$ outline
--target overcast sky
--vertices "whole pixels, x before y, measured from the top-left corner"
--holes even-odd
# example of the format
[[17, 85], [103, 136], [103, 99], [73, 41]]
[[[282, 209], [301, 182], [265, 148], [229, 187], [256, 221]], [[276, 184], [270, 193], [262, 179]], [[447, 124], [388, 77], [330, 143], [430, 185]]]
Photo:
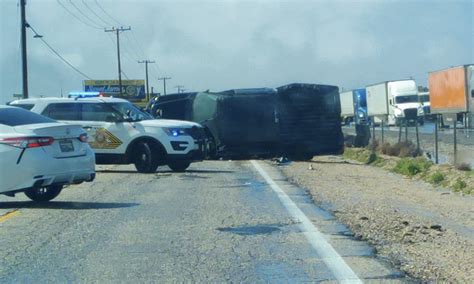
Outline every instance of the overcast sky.
[[[474, 9], [472, 0], [460, 1], [374, 1], [238, 1], [78, 0], [27, 0], [27, 21], [54, 48], [75, 67], [94, 79], [118, 79], [115, 39], [112, 34], [104, 32], [103, 28], [120, 25], [131, 26], [132, 30], [121, 33], [122, 66], [124, 73], [131, 79], [144, 79], [144, 65], [135, 61], [146, 59], [154, 60], [156, 64], [150, 64], [150, 85], [161, 93], [163, 84], [156, 79], [162, 76], [173, 77], [168, 83], [168, 93], [175, 91], [174, 86], [183, 84], [186, 89], [196, 91], [209, 89], [213, 91], [250, 87], [274, 87], [293, 82], [331, 84], [346, 89], [356, 88], [381, 81], [413, 77], [419, 85], [427, 86], [427, 72], [451, 66], [474, 63]], [[54, 96], [82, 89], [82, 82], [85, 78], [60, 61], [41, 40], [33, 38], [32, 30], [28, 30], [28, 63], [30, 96]], [[0, 58], [1, 64], [0, 103], [10, 100], [13, 93], [21, 93], [20, 16], [19, 0], [0, 0]]]

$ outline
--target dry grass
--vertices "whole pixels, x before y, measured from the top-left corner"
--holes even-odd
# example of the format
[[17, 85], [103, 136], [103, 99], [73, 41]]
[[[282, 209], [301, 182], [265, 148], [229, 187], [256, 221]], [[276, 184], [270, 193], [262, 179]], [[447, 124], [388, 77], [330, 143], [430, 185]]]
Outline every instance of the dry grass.
[[379, 146], [377, 149], [380, 153], [391, 156], [396, 156], [404, 158], [405, 157], [415, 157], [420, 156], [422, 155], [422, 151], [416, 148], [416, 146], [411, 141], [408, 141], [404, 142], [400, 142], [393, 145], [387, 142]]
[[344, 154], [345, 158], [358, 161], [362, 163], [380, 167], [392, 171], [418, 179], [421, 179], [432, 184], [449, 188], [453, 191], [470, 195], [474, 194], [474, 171], [463, 171], [451, 165], [436, 165], [423, 157], [410, 157], [400, 158], [396, 156], [389, 156], [390, 151], [396, 151], [403, 148], [396, 144], [392, 146], [384, 144], [380, 146], [380, 152], [385, 152], [385, 155], [374, 155], [371, 150], [364, 148], [346, 148]]
[[463, 171], [470, 171], [472, 170], [470, 164], [468, 163], [460, 163], [456, 165], [456, 169]]

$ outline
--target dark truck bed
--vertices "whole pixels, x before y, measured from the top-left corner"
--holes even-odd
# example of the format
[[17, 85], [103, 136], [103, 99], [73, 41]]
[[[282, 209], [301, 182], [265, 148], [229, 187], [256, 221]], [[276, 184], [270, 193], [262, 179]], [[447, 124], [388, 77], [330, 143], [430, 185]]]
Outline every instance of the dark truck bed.
[[160, 114], [162, 118], [190, 120], [201, 124], [207, 128], [208, 134], [214, 141], [213, 153], [218, 157], [246, 158], [257, 156], [288, 156], [293, 159], [308, 159], [315, 155], [341, 153], [343, 149], [343, 138], [339, 119], [340, 115], [340, 106], [338, 88], [333, 86], [306, 84], [291, 84], [275, 89], [264, 88], [258, 89], [238, 89], [215, 93], [206, 92], [170, 95], [159, 98], [154, 104], [155, 112]]

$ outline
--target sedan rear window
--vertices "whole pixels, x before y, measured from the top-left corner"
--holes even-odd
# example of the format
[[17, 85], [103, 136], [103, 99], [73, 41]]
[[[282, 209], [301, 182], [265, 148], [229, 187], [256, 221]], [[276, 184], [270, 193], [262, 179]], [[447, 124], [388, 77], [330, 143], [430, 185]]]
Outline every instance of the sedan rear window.
[[0, 108], [0, 123], [5, 125], [14, 127], [15, 126], [44, 123], [52, 123], [57, 122], [49, 118], [29, 111], [21, 108], [11, 107], [13, 108]]

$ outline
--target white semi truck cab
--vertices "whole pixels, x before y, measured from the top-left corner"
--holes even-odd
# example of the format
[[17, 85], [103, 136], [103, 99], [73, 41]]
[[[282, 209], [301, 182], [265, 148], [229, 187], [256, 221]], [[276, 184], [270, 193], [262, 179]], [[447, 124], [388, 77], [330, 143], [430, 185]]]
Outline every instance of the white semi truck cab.
[[412, 123], [418, 122], [422, 125], [424, 121], [423, 118], [424, 113], [423, 109], [423, 105], [419, 102], [417, 85], [414, 80], [398, 80], [396, 81], [388, 81], [373, 85], [367, 86], [367, 101], [368, 115], [385, 121], [390, 125], [398, 125], [405, 119]]

